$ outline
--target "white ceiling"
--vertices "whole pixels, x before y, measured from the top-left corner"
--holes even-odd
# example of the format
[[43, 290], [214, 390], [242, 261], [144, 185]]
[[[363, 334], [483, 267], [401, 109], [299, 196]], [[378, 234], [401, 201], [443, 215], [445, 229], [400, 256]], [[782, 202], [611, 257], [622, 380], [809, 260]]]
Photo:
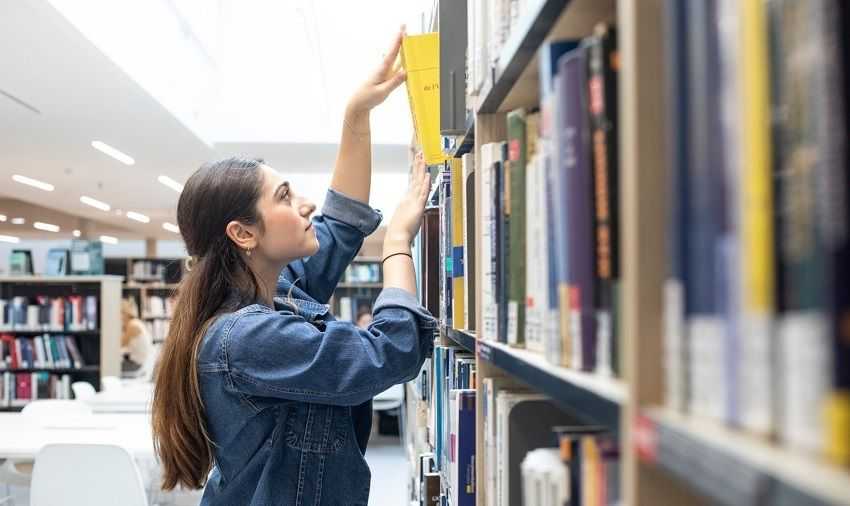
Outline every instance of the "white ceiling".
[[[178, 194], [156, 182], [160, 173], [182, 181], [203, 162], [237, 152], [261, 156], [278, 169], [290, 172], [297, 185], [300, 176], [310, 187], [327, 183], [334, 158], [341, 111], [346, 89], [367, 72], [361, 60], [376, 61], [393, 31], [352, 21], [353, 16], [369, 17], [360, 2], [244, 2], [254, 7], [245, 13], [233, 10], [243, 2], [222, 1], [229, 19], [225, 32], [242, 41], [221, 55], [218, 72], [237, 68], [240, 57], [244, 70], [221, 80], [215, 115], [218, 124], [199, 129], [177, 117], [172, 103], [167, 107], [96, 45], [46, 0], [0, 0], [0, 151], [0, 196], [35, 204], [123, 228], [141, 237], [176, 238], [161, 228], [162, 221], [173, 221]], [[410, 139], [410, 121], [403, 89], [372, 117], [376, 141], [388, 143], [374, 147], [373, 203], [385, 209], [396, 204], [398, 183], [407, 170], [406, 140], [390, 144], [394, 137]], [[319, 53], [311, 53], [298, 36], [276, 34], [274, 22], [259, 23], [265, 8], [281, 4], [301, 9], [304, 26], [313, 22], [312, 33], [322, 35], [309, 44], [326, 43]], [[145, 225], [83, 205], [78, 197], [88, 195], [124, 211], [137, 211], [151, 216], [152, 222]], [[137, 163], [128, 167], [90, 147], [93, 140], [103, 141], [134, 157]], [[12, 182], [11, 174], [22, 174], [53, 184], [57, 189], [49, 193]], [[326, 48], [339, 44], [325, 34], [344, 34], [344, 50]], [[279, 47], [279, 58], [269, 57], [269, 44]], [[0, 233], [8, 233], [8, 223], [0, 223]], [[149, 36], [156, 36], [156, 30], [146, 27]], [[287, 82], [300, 84], [283, 90]], [[328, 113], [317, 114], [315, 104]], [[348, 51], [361, 59], [345, 56]]]

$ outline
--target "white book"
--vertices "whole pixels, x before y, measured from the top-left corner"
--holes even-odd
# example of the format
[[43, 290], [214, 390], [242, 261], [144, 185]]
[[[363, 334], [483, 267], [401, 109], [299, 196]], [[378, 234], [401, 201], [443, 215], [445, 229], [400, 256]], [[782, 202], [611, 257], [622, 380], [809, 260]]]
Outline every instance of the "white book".
[[480, 292], [482, 300], [480, 305], [482, 312], [482, 329], [479, 330], [481, 339], [491, 340], [496, 338], [496, 330], [495, 295], [493, 291], [493, 278], [494, 274], [492, 266], [492, 232], [491, 223], [494, 218], [492, 198], [493, 198], [493, 173], [492, 166], [494, 161], [493, 154], [495, 143], [489, 143], [481, 147], [480, 169], [481, 182], [480, 186], [481, 190], [480, 205], [481, 212], [480, 229], [478, 236], [480, 240], [477, 246], [479, 253], [479, 261], [477, 267], [482, 272]]
[[691, 413], [718, 421], [722, 421], [725, 413], [723, 392], [724, 370], [724, 356], [725, 328], [723, 319], [717, 315], [700, 315], [690, 315], [686, 324], [686, 330], [688, 337], [688, 356], [692, 358], [688, 367], [690, 390], [689, 409]]
[[352, 306], [352, 301], [350, 297], [340, 297], [340, 312], [339, 319], [346, 321], [353, 321]]
[[543, 178], [543, 172], [540, 165], [540, 156], [536, 154], [530, 158], [526, 168], [526, 259], [526, 323], [525, 336], [527, 349], [541, 353], [545, 351], [542, 329], [542, 308], [545, 303], [545, 294], [542, 288], [542, 281], [545, 277], [547, 264], [544, 260], [545, 247], [542, 236], [544, 227], [541, 201]]

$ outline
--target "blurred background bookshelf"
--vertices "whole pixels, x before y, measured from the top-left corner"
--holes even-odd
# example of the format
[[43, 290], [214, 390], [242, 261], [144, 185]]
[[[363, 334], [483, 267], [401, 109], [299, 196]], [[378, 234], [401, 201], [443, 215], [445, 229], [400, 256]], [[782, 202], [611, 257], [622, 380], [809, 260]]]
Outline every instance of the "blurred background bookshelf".
[[850, 504], [850, 285], [850, 164], [848, 160], [848, 7], [840, 1], [727, 0], [471, 1], [435, 2], [429, 28], [440, 36], [440, 129], [416, 134], [439, 135], [446, 162], [432, 165], [433, 186], [416, 246], [421, 301], [441, 322], [434, 355], [406, 388], [404, 436], [411, 474], [411, 504], [489, 505]]
[[0, 411], [19, 411], [30, 401], [49, 398], [72, 399], [71, 384], [76, 381], [87, 381], [99, 390], [102, 377], [120, 375], [120, 316], [121, 278], [114, 276], [67, 276], [53, 277], [31, 276], [2, 276], [0, 280], [0, 405]]

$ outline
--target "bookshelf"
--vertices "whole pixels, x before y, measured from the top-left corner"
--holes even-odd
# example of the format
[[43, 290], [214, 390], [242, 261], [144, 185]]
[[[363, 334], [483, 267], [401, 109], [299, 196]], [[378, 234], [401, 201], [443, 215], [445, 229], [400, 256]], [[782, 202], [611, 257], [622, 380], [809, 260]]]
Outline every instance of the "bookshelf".
[[143, 322], [152, 338], [152, 342], [157, 346], [164, 341], [168, 333], [169, 322], [172, 318], [171, 307], [181, 280], [185, 272], [185, 262], [183, 258], [129, 257], [116, 257], [106, 259], [106, 273], [124, 276], [123, 297], [135, 299], [139, 317]]
[[[484, 467], [488, 449], [483, 425], [484, 381], [494, 378], [545, 396], [582, 423], [604, 426], [616, 439], [619, 450], [621, 504], [637, 505], [678, 504], [720, 504], [731, 505], [781, 504], [850, 505], [850, 469], [828, 460], [823, 452], [799, 449], [776, 433], [759, 435], [735, 422], [670, 405], [671, 378], [665, 314], [665, 288], [673, 262], [668, 253], [672, 207], [670, 144], [677, 141], [668, 131], [676, 95], [664, 86], [672, 68], [669, 50], [679, 42], [671, 39], [665, 21], [672, 5], [685, 5], [684, 9], [704, 8], [703, 3], [667, 0], [542, 0], [535, 2], [517, 2], [521, 10], [493, 61], [487, 62], [482, 87], [465, 100], [470, 109], [464, 132], [443, 142], [453, 159], [474, 153], [475, 195], [473, 223], [479, 228], [485, 219], [482, 180], [482, 146], [507, 140], [506, 114], [518, 108], [532, 109], [540, 104], [540, 48], [553, 40], [588, 37], [599, 22], [616, 25], [619, 68], [617, 75], [619, 266], [620, 291], [616, 322], [619, 372], [614, 376], [564, 367], [545, 355], [496, 340], [481, 340], [487, 303], [481, 289], [490, 278], [479, 262], [462, 276], [475, 282], [475, 323], [442, 325], [436, 345], [451, 348], [465, 360], [474, 356], [476, 380], [475, 505], [493, 504]], [[429, 384], [439, 381], [434, 363], [408, 386], [408, 431], [405, 442], [414, 475], [424, 476], [417, 457], [435, 451], [434, 399], [426, 399]], [[429, 257], [420, 251], [425, 286], [441, 281], [440, 290], [445, 290], [442, 258], [429, 267]], [[434, 471], [442, 493], [458, 483], [442, 468]], [[438, 183], [428, 201], [439, 206], [441, 191]], [[738, 1], [706, 2], [706, 6], [722, 4], [738, 9]], [[846, 351], [834, 351], [842, 367], [847, 367]], [[720, 342], [727, 333], [721, 329], [708, 336]], [[725, 388], [729, 378], [718, 378], [717, 389]], [[418, 480], [414, 478], [412, 500], [416, 504]], [[838, 284], [850, 282], [840, 268]], [[697, 89], [706, 94], [716, 91], [705, 85]], [[845, 445], [850, 445], [850, 433], [843, 433]], [[456, 187], [453, 183], [450, 196], [455, 199]], [[845, 36], [837, 45], [850, 44]], [[699, 22], [707, 16], [691, 15]]]
[[[98, 390], [103, 376], [120, 376], [120, 322], [121, 276], [8, 276], [0, 277], [0, 298], [4, 301], [5, 309], [0, 317], [0, 335], [5, 336], [3, 344], [4, 362], [0, 374], [4, 382], [4, 393], [0, 407], [1, 411], [18, 411], [35, 395], [39, 398], [70, 395], [70, 383], [81, 380], [90, 382]], [[11, 388], [17, 396], [20, 383], [30, 396], [11, 400]]]
[[365, 307], [372, 308], [375, 300], [383, 287], [382, 278], [380, 267], [381, 261], [380, 257], [364, 256], [359, 256], [354, 259], [337, 285], [329, 303], [334, 314], [341, 319], [356, 321], [361, 308]]

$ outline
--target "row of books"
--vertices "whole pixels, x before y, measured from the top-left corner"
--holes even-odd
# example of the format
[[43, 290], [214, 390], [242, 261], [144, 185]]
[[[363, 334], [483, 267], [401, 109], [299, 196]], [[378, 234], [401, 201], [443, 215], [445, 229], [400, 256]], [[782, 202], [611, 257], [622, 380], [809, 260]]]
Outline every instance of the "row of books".
[[539, 448], [528, 452], [521, 464], [523, 491], [522, 504], [534, 506], [604, 506], [621, 503], [619, 451], [613, 438], [594, 427], [554, 427], [559, 441], [559, 448]]
[[[474, 355], [454, 346], [436, 345], [432, 359], [427, 361], [416, 383], [417, 398], [427, 407], [427, 451], [418, 454], [417, 465], [418, 478], [414, 486], [418, 491], [419, 505], [476, 505], [476, 498], [483, 494], [483, 504], [490, 506], [537, 505], [601, 505], [618, 504], [621, 499], [617, 439], [598, 426], [587, 426], [562, 411], [543, 395], [529, 391], [507, 377], [478, 378]], [[483, 448], [481, 481], [476, 482], [476, 405], [481, 402]], [[543, 483], [562, 491], [559, 502], [545, 502], [539, 492]], [[550, 459], [537, 460], [537, 449], [549, 449], [558, 455], [555, 467]], [[476, 394], [476, 386], [480, 380], [481, 397]]]
[[32, 401], [42, 399], [71, 399], [71, 377], [67, 374], [59, 375], [46, 372], [22, 373], [4, 372], [0, 384], [0, 407], [21, 407]]
[[153, 295], [144, 297], [142, 309], [143, 309], [142, 314], [145, 317], [173, 317], [173, 313], [176, 302], [173, 297], [165, 297]]
[[[439, 311], [443, 322], [458, 329], [476, 330], [480, 339], [493, 339], [541, 353], [559, 365], [609, 375], [620, 372], [617, 329], [620, 267], [618, 229], [617, 78], [616, 29], [599, 24], [590, 38], [547, 42], [539, 50], [541, 102], [539, 113], [518, 109], [507, 114], [507, 141], [480, 145], [477, 163], [472, 153], [446, 163], [439, 177], [439, 231], [430, 225], [426, 211], [424, 234], [437, 234]], [[475, 329], [475, 265], [482, 271], [481, 304], [483, 329]], [[481, 204], [481, 223], [475, 224], [475, 191], [477, 178]], [[433, 242], [425, 237], [425, 247]]]
[[144, 322], [145, 325], [153, 343], [157, 343], [164, 342], [167, 338], [170, 327], [170, 320], [164, 319], [152, 319]]
[[359, 263], [352, 263], [346, 270], [343, 278], [343, 282], [352, 283], [364, 282], [365, 283], [377, 283], [381, 282], [381, 277], [380, 264], [376, 262], [372, 263]]
[[668, 280], [665, 287], [665, 344], [666, 400], [670, 407], [765, 435], [775, 436], [783, 445], [828, 455], [841, 464], [850, 465], [850, 204], [850, 148], [847, 144], [850, 115], [850, 23], [847, 4], [839, 0], [797, 1], [673, 0], [667, 1], [667, 76], [669, 161]]
[[0, 331], [18, 330], [23, 331], [79, 331], [96, 330], [98, 326], [98, 296], [92, 296], [73, 295], [61, 297], [52, 297], [45, 294], [32, 297], [17, 296], [10, 299], [0, 299]]
[[339, 302], [338, 311], [335, 313], [339, 320], [356, 322], [358, 318], [362, 313], [367, 312], [371, 315], [374, 297], [359, 297], [343, 296], [338, 298]]
[[73, 336], [47, 335], [33, 337], [16, 337], [10, 334], [0, 334], [0, 369], [48, 368], [52, 369], [73, 368], [81, 368], [86, 365]]
[[132, 262], [132, 278], [144, 280], [155, 279], [161, 280], [164, 282], [166, 278], [167, 264], [162, 262], [156, 262], [148, 260], [138, 260]]
[[467, 96], [477, 95], [491, 73], [491, 69], [498, 66], [502, 48], [523, 16], [535, 2], [528, 0], [467, 0], [467, 38], [468, 42], [467, 63], [468, 74], [467, 79]]

